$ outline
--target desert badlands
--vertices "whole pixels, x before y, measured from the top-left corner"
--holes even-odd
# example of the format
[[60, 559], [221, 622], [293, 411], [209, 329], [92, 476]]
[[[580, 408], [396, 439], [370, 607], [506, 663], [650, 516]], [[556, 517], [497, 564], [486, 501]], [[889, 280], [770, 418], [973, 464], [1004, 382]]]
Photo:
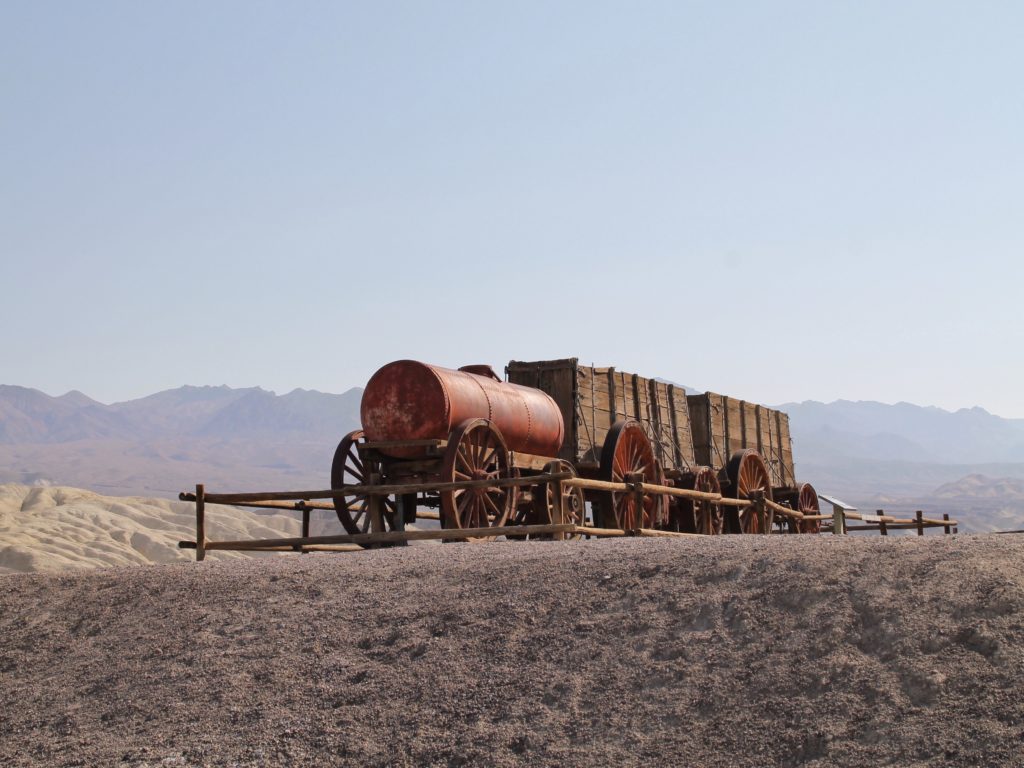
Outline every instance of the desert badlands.
[[[193, 505], [164, 499], [107, 496], [76, 488], [2, 484], [0, 488], [0, 573], [23, 572], [50, 572], [64, 569], [176, 562], [194, 559], [191, 555], [177, 549], [177, 541], [194, 537], [195, 521]], [[298, 535], [299, 524], [296, 518], [275, 514], [232, 514], [230, 510], [214, 510], [210, 517], [217, 536], [244, 538], [253, 536]], [[216, 558], [237, 558], [238, 553], [216, 553]]]
[[[5, 486], [1, 491], [4, 576], [0, 576], [0, 765], [13, 766], [510, 765], [706, 765], [710, 766], [1021, 765], [1024, 758], [1024, 540], [1014, 536], [976, 535], [905, 537], [788, 536], [424, 546], [343, 554], [211, 559], [198, 565], [173, 545], [192, 533], [191, 505], [153, 500], [116, 500], [81, 491]], [[294, 519], [225, 511], [210, 516], [215, 536], [295, 530]]]

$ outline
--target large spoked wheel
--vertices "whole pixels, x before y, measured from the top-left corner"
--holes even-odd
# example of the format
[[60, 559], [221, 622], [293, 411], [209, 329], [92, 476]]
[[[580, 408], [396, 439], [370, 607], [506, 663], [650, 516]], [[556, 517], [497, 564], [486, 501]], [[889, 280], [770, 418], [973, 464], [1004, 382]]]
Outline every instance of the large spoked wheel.
[[[616, 423], [607, 434], [603, 447], [600, 465], [601, 480], [622, 484], [630, 474], [640, 474], [644, 483], [661, 484], [662, 474], [656, 460], [652, 446], [641, 425], [637, 421], [625, 420]], [[648, 493], [643, 496], [642, 510], [638, 510], [634, 494], [628, 491], [609, 491], [600, 493], [598, 500], [600, 527], [630, 530], [642, 527], [651, 528], [664, 524], [667, 515], [664, 496]]]
[[[338, 445], [333, 459], [331, 473], [331, 488], [336, 489], [348, 485], [364, 485], [370, 475], [359, 454], [357, 445], [365, 440], [362, 430], [356, 430], [345, 436]], [[338, 518], [348, 534], [358, 534], [371, 532], [371, 522], [369, 495], [340, 495], [332, 497]], [[384, 497], [382, 523], [385, 530], [393, 530], [397, 512], [397, 506], [392, 498]]]
[[[812, 485], [808, 483], [804, 483], [799, 486], [799, 491], [797, 499], [797, 510], [803, 514], [808, 515], [820, 515], [820, 509], [818, 496]], [[797, 529], [799, 533], [820, 533], [821, 527], [821, 520], [797, 520]]]
[[[535, 524], [571, 524], [581, 526], [585, 523], [585, 503], [583, 489], [554, 482], [538, 484], [533, 490], [532, 510], [528, 522]], [[575, 478], [576, 473], [572, 464], [563, 460], [554, 460], [544, 466], [543, 473], [550, 474], [568, 472]], [[580, 534], [571, 535], [557, 535], [553, 538], [579, 538]], [[561, 516], [556, 503], [560, 497], [561, 504]], [[551, 534], [537, 538], [552, 538]]]
[[[729, 483], [729, 496], [738, 499], [749, 499], [753, 492], [762, 491], [766, 500], [772, 500], [772, 490], [770, 478], [767, 468], [761, 456], [755, 450], [747, 449], [734, 453], [727, 465], [726, 472]], [[744, 533], [770, 533], [773, 519], [773, 511], [769, 508], [765, 509], [764, 519], [760, 519], [751, 506], [739, 508], [739, 514], [733, 516], [733, 531]]]
[[447, 529], [496, 527], [504, 525], [516, 502], [515, 487], [503, 486], [499, 483], [512, 477], [509, 453], [502, 435], [496, 426], [487, 419], [478, 418], [465, 421], [454, 430], [449, 439], [442, 466], [441, 482], [476, 480], [490, 481], [476, 487], [441, 492], [442, 526]]
[[[680, 531], [708, 535], [721, 535], [724, 529], [724, 517], [721, 505], [713, 500], [676, 498], [674, 506], [675, 529]], [[714, 471], [709, 467], [699, 467], [693, 472], [686, 473], [679, 481], [680, 487], [705, 493], [720, 494], [721, 489], [719, 481]]]

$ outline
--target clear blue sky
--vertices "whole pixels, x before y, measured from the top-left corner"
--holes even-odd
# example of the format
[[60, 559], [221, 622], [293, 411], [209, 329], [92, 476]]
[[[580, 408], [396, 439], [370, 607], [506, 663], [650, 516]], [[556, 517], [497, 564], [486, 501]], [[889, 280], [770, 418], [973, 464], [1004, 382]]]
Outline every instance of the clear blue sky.
[[1024, 6], [1014, 2], [399, 3], [7, 2], [0, 3], [0, 380], [58, 394], [74, 388], [109, 403], [188, 383], [344, 392], [390, 360], [409, 356], [444, 365], [571, 356], [762, 402], [841, 398], [984, 407], [1003, 416], [1024, 417], [1024, 327], [1019, 319], [1024, 283], [1024, 98]]

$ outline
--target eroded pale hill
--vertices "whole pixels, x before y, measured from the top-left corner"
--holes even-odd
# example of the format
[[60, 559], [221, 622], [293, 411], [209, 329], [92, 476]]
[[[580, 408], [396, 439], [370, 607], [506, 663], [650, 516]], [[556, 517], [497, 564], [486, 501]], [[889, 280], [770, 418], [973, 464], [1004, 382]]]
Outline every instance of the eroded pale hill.
[[1016, 536], [861, 538], [776, 536], [699, 539], [436, 546], [346, 554], [81, 571], [56, 575], [11, 575], [0, 578], [0, 764], [15, 766], [142, 765], [705, 765], [709, 766], [1020, 765], [1024, 760], [1024, 542]]
[[[36, 487], [14, 484], [0, 485], [0, 572], [54, 571], [72, 568], [161, 563], [193, 559], [193, 554], [176, 548], [178, 540], [195, 540], [195, 510], [194, 504], [157, 499], [110, 497], [75, 488], [57, 487]], [[208, 524], [210, 538], [227, 539], [299, 535], [300, 526], [297, 515], [254, 514], [212, 504]], [[244, 556], [240, 553], [216, 552], [209, 555], [218, 559], [231, 559]]]

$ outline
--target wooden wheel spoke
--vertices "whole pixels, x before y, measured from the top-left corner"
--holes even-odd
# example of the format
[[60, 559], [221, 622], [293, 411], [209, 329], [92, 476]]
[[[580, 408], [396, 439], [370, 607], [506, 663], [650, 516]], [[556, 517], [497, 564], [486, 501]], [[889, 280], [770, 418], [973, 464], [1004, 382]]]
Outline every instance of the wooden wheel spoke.
[[491, 466], [495, 462], [497, 455], [497, 447], [491, 447], [488, 454], [482, 459], [480, 466], [481, 469], [485, 469]]
[[471, 476], [475, 467], [472, 462], [465, 452], [464, 448], [461, 444], [457, 449], [456, 464], [459, 465], [467, 474], [467, 476]]
[[475, 430], [473, 446], [474, 448], [474, 466], [478, 468], [483, 466], [483, 456], [486, 451], [488, 442], [487, 439], [488, 432], [482, 435], [478, 433], [482, 430]]
[[357, 516], [358, 524], [361, 532], [364, 533], [368, 532], [370, 526], [371, 518], [368, 507], [369, 505], [369, 498], [364, 497], [360, 505], [360, 510]]
[[495, 517], [497, 518], [501, 516], [501, 512], [498, 507], [494, 502], [489, 495], [482, 495], [481, 497], [485, 505], [490, 508]]
[[352, 474], [359, 477], [361, 480], [364, 476], [364, 467], [356, 449], [354, 444], [347, 452], [348, 460], [346, 469]]
[[488, 456], [493, 454], [493, 447], [492, 436], [490, 430], [486, 430], [481, 443], [480, 456], [481, 454], [480, 466], [483, 467], [487, 465], [488, 460]]
[[465, 438], [466, 447], [471, 466], [475, 469], [479, 464], [479, 446], [477, 438], [475, 434], [471, 433]]
[[630, 441], [631, 442], [627, 442], [624, 463], [629, 472], [634, 472], [637, 468], [639, 460], [639, 446]]
[[473, 502], [469, 508], [469, 517], [466, 521], [466, 528], [481, 528], [486, 526], [486, 513], [483, 509], [483, 504], [480, 503], [480, 497], [474, 497]]

